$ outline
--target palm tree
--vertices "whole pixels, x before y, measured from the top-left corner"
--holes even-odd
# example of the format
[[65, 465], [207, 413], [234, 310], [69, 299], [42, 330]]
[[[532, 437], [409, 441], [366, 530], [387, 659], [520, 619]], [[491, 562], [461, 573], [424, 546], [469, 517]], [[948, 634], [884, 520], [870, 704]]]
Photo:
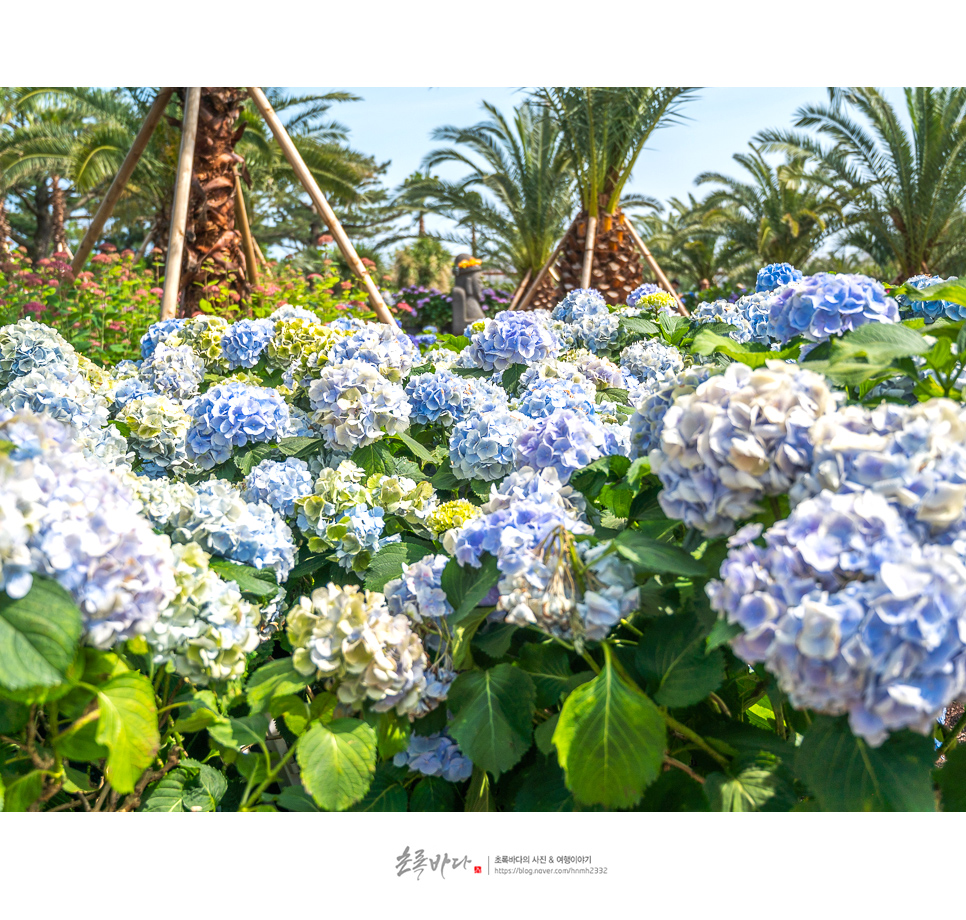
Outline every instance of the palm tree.
[[655, 130], [676, 121], [681, 106], [694, 95], [691, 87], [547, 87], [534, 91], [533, 98], [552, 113], [560, 129], [569, 162], [574, 173], [581, 209], [564, 242], [559, 268], [561, 294], [581, 286], [587, 229], [595, 229], [591, 282], [612, 304], [620, 303], [642, 281], [640, 258], [626, 230], [621, 204], [622, 193], [647, 142]]
[[818, 137], [803, 132], [771, 130], [762, 133], [758, 139], [769, 149], [788, 151], [813, 158], [826, 171], [846, 212], [848, 227], [842, 242], [865, 250], [880, 266], [897, 265], [897, 282], [915, 274], [957, 272], [966, 266], [966, 88], [905, 88], [906, 111], [911, 127], [904, 126], [896, 110], [875, 87], [829, 88], [829, 104], [803, 106], [796, 114], [796, 127], [816, 129]]
[[799, 153], [792, 154], [785, 163], [772, 167], [758, 148], [751, 144], [751, 153], [734, 154], [733, 159], [751, 175], [751, 181], [743, 181], [715, 172], [701, 173], [696, 180], [697, 184], [714, 183], [722, 187], [710, 193], [705, 202], [708, 217], [719, 225], [732, 245], [758, 264], [785, 261], [797, 266], [805, 265], [827, 237], [842, 226], [841, 206], [829, 192], [826, 178], [815, 172], [806, 172], [807, 157]]
[[693, 194], [689, 194], [687, 203], [671, 197], [667, 216], [646, 217], [642, 222], [642, 231], [646, 236], [648, 245], [661, 266], [670, 273], [682, 276], [685, 282], [685, 288], [697, 288], [703, 279], [712, 284], [723, 277], [741, 271], [749, 261], [748, 255], [726, 236], [719, 217], [705, 202], [696, 200]]
[[528, 102], [516, 107], [510, 120], [489, 102], [482, 105], [489, 118], [469, 127], [442, 126], [434, 131], [433, 140], [448, 141], [452, 146], [432, 150], [423, 160], [422, 168], [428, 170], [446, 162], [458, 162], [470, 169], [467, 175], [455, 183], [432, 178], [411, 184], [401, 192], [400, 201], [418, 205], [450, 219], [470, 230], [470, 240], [458, 239], [472, 250], [482, 249], [492, 263], [519, 280], [528, 273], [535, 274], [548, 259], [564, 229], [573, 193], [573, 176], [567, 165], [567, 153], [560, 133], [550, 113]]

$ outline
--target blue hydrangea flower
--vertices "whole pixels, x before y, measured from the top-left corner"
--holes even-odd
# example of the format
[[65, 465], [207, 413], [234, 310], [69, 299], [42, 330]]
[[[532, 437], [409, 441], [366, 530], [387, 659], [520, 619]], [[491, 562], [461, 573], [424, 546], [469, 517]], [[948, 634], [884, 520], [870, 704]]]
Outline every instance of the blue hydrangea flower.
[[386, 544], [400, 541], [401, 536], [397, 534], [383, 538], [385, 511], [380, 507], [370, 508], [360, 504], [351, 506], [340, 519], [326, 528], [326, 540], [335, 548], [335, 558], [343, 568], [364, 571], [373, 555]]
[[119, 382], [113, 392], [113, 402], [111, 406], [111, 413], [116, 416], [133, 400], [158, 395], [154, 390], [138, 377], [126, 377]]
[[747, 323], [750, 330], [749, 338], [741, 340], [770, 344], [769, 327], [769, 320], [773, 295], [769, 293], [756, 293], [740, 297], [735, 304], [738, 313]]
[[452, 783], [456, 783], [469, 779], [473, 770], [473, 763], [460, 750], [456, 742], [444, 733], [436, 733], [426, 736], [414, 734], [410, 736], [407, 750], [396, 754], [393, 761], [395, 766], [404, 767], [427, 776], [438, 776]]
[[627, 306], [633, 308], [637, 307], [638, 303], [642, 297], [655, 293], [659, 293], [662, 289], [659, 285], [651, 283], [643, 283], [627, 296], [626, 302]]
[[596, 354], [608, 351], [616, 344], [620, 331], [620, 316], [609, 313], [603, 314], [585, 315], [574, 322], [571, 327], [574, 332], [575, 339], [580, 346]]
[[486, 481], [498, 480], [512, 469], [514, 461], [514, 443], [524, 424], [524, 418], [500, 406], [493, 405], [483, 412], [469, 414], [452, 429], [449, 441], [449, 454], [454, 474], [460, 479], [480, 479]]
[[702, 302], [691, 314], [691, 320], [699, 323], [714, 322], [727, 323], [735, 327], [735, 331], [729, 335], [736, 340], [743, 343], [751, 341], [753, 334], [751, 323], [738, 305], [727, 300], [720, 299], [712, 302]]
[[140, 371], [143, 382], [155, 392], [180, 400], [187, 400], [198, 394], [206, 370], [204, 362], [189, 345], [170, 346], [160, 343], [154, 348], [150, 357], [143, 361]]
[[242, 496], [248, 501], [265, 502], [283, 517], [290, 518], [295, 514], [295, 501], [313, 494], [314, 479], [306, 462], [294, 457], [290, 457], [281, 462], [266, 459], [257, 464], [245, 478]]
[[786, 342], [799, 334], [817, 343], [870, 322], [899, 322], [897, 302], [889, 297], [880, 283], [863, 275], [819, 273], [808, 277], [777, 292], [771, 303], [769, 333], [781, 342]]
[[57, 376], [68, 382], [74, 379], [79, 371], [78, 359], [73, 347], [56, 330], [25, 317], [15, 324], [0, 328], [0, 388], [6, 386], [16, 378], [25, 376], [33, 371], [43, 372], [47, 376]]
[[659, 444], [649, 455], [652, 470], [665, 486], [658, 499], [667, 516], [681, 520], [711, 537], [733, 533], [736, 522], [759, 514], [761, 498], [785, 494], [812, 465], [811, 430], [817, 419], [834, 409], [836, 400], [822, 376], [774, 359], [758, 370], [736, 362], [698, 386], [691, 395], [679, 395], [665, 416]]
[[325, 324], [327, 328], [342, 332], [354, 333], [365, 329], [367, 325], [364, 321], [352, 316], [341, 316]]
[[545, 323], [526, 312], [504, 312], [484, 321], [484, 329], [473, 334], [470, 346], [463, 352], [473, 364], [486, 370], [504, 370], [513, 364], [529, 364], [556, 356], [561, 350], [560, 342]]
[[241, 367], [253, 368], [267, 348], [274, 331], [274, 323], [266, 318], [258, 320], [243, 320], [233, 323], [221, 339], [223, 356], [231, 370]]
[[623, 349], [620, 355], [620, 364], [626, 375], [642, 383], [663, 379], [670, 373], [676, 373], [684, 369], [684, 362], [681, 353], [675, 348], [654, 340], [635, 342]]
[[403, 564], [401, 577], [388, 582], [383, 590], [388, 608], [393, 615], [404, 614], [417, 623], [428, 621], [438, 624], [452, 612], [452, 608], [441, 586], [442, 571], [449, 560], [449, 556], [439, 554], [425, 557], [411, 564]]
[[273, 389], [251, 386], [237, 382], [229, 382], [212, 386], [206, 393], [191, 401], [185, 408], [192, 420], [186, 439], [188, 457], [206, 469], [228, 460], [234, 449], [248, 444], [277, 441], [289, 423], [289, 410], [281, 396]]
[[63, 376], [57, 375], [51, 366], [36, 369], [25, 375], [16, 377], [0, 393], [0, 404], [12, 410], [29, 409], [39, 413], [46, 413], [54, 419], [79, 431], [103, 428], [108, 422], [108, 403], [104, 396], [93, 391], [85, 379], [79, 375], [71, 380], [65, 380]]
[[423, 374], [410, 379], [406, 386], [406, 394], [412, 409], [412, 421], [421, 424], [439, 423], [448, 427], [463, 419], [468, 413], [476, 411], [483, 402], [489, 401], [506, 404], [507, 395], [501, 388], [484, 379], [461, 377], [445, 369]]
[[631, 443], [630, 457], [635, 458], [647, 456], [650, 451], [658, 447], [666, 413], [677, 397], [690, 394], [711, 375], [712, 368], [708, 366], [694, 366], [660, 377], [656, 377], [644, 384], [635, 395], [636, 410], [629, 420]]
[[418, 353], [412, 342], [406, 334], [396, 327], [381, 323], [368, 323], [364, 328], [337, 342], [329, 352], [328, 360], [332, 364], [337, 365], [353, 359], [365, 362], [371, 365], [387, 378], [395, 382], [400, 380], [408, 374]]
[[[904, 295], [900, 295], [896, 298], [900, 307], [911, 309], [912, 315], [924, 317], [928, 323], [932, 323], [941, 316], [945, 316], [952, 321], [958, 321], [966, 318], [966, 307], [952, 302], [940, 300], [928, 301], [920, 301], [912, 300]], [[946, 281], [956, 280], [955, 276], [945, 279], [938, 276], [920, 274], [909, 278], [906, 283], [919, 290]]]
[[594, 289], [576, 289], [569, 292], [559, 304], [553, 310], [551, 316], [553, 320], [574, 324], [585, 317], [605, 314], [609, 312], [606, 301], [601, 293]]
[[788, 519], [778, 522], [765, 535], [765, 547], [751, 543], [761, 528], [737, 534], [721, 570], [721, 579], [707, 586], [712, 608], [745, 630], [731, 643], [736, 653], [747, 662], [763, 662], [795, 706], [835, 715], [848, 714], [852, 732], [878, 747], [892, 732], [907, 728], [929, 735], [940, 711], [966, 689], [966, 566], [958, 553], [945, 547], [918, 544], [893, 506], [883, 497], [869, 490], [841, 495], [823, 492], [797, 506]]
[[277, 309], [270, 314], [270, 319], [275, 322], [296, 319], [302, 319], [312, 323], [316, 323], [320, 320], [316, 313], [303, 307], [285, 303], [280, 305]]
[[518, 465], [542, 469], [550, 467], [555, 468], [562, 483], [568, 482], [572, 473], [605, 455], [605, 433], [599, 422], [568, 409], [558, 409], [548, 416], [535, 422], [518, 437], [515, 447], [515, 457]]
[[401, 386], [388, 380], [372, 365], [357, 359], [349, 359], [337, 364], [330, 364], [322, 368], [320, 376], [309, 385], [308, 395], [313, 414], [312, 419], [319, 428], [328, 446], [336, 450], [352, 450], [380, 439], [385, 435], [405, 431], [409, 426], [411, 407]]
[[150, 326], [140, 340], [142, 358], [146, 360], [152, 357], [158, 344], [169, 335], [179, 332], [188, 320], [184, 318], [177, 318], [158, 321]]
[[529, 418], [534, 419], [545, 418], [558, 409], [571, 409], [591, 417], [596, 415], [596, 387], [551, 378], [537, 379], [520, 396], [518, 408]]
[[756, 283], [756, 293], [768, 292], [784, 285], [803, 280], [802, 272], [794, 268], [788, 263], [782, 263], [774, 263], [767, 265], [758, 271]]

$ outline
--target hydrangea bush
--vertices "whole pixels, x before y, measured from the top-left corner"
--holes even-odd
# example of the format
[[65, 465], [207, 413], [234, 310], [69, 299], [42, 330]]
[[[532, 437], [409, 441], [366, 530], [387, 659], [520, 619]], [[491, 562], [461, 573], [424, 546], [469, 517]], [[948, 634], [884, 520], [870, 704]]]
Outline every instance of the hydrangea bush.
[[573, 291], [552, 311], [492, 311], [463, 338], [407, 335], [351, 316], [325, 317], [299, 299], [236, 321], [200, 318], [149, 324], [136, 342], [139, 358], [102, 367], [48, 325], [24, 318], [0, 328], [0, 773], [7, 808], [110, 810], [462, 809], [484, 797], [498, 810], [919, 810], [956, 808], [966, 774], [957, 704], [966, 697], [966, 357], [959, 348], [966, 283], [917, 278], [893, 290], [861, 275], [803, 275], [779, 264], [762, 269], [756, 294], [707, 301], [686, 318], [646, 284], [616, 309], [594, 291]]

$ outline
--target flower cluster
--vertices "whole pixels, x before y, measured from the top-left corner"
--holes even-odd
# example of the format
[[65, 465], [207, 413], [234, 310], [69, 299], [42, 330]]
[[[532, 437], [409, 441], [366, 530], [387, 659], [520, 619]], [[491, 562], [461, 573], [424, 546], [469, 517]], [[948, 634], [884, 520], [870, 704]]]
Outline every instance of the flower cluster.
[[409, 424], [411, 407], [401, 386], [388, 380], [372, 365], [357, 359], [349, 359], [342, 363], [330, 365], [323, 368], [318, 378], [309, 384], [308, 397], [313, 413], [312, 418], [319, 428], [328, 445], [334, 449], [351, 450], [381, 439], [384, 435], [405, 431]]
[[659, 446], [650, 452], [651, 465], [664, 487], [658, 499], [665, 513], [713, 537], [732, 533], [736, 523], [761, 511], [760, 499], [786, 493], [798, 477], [811, 468], [812, 452], [809, 431], [817, 419], [835, 407], [835, 399], [821, 375], [777, 361], [769, 361], [766, 366], [755, 370], [734, 362], [722, 374], [710, 377], [689, 395], [679, 396], [665, 415]]
[[192, 471], [196, 467], [187, 459], [186, 438], [191, 419], [179, 404], [164, 395], [148, 395], [128, 402], [118, 417], [127, 425], [129, 442], [142, 460], [142, 472], [150, 470], [162, 474], [166, 471], [177, 473]]
[[251, 368], [255, 366], [266, 351], [274, 332], [275, 325], [271, 320], [261, 319], [259, 320], [243, 320], [233, 323], [224, 333], [221, 340], [221, 347], [228, 368], [233, 370], [240, 367]]
[[607, 304], [601, 293], [594, 289], [576, 289], [569, 292], [559, 304], [552, 310], [552, 319], [573, 325], [587, 316], [600, 316], [609, 312]]
[[331, 583], [315, 590], [310, 597], [302, 597], [287, 615], [288, 635], [293, 651], [293, 663], [297, 671], [310, 679], [325, 680], [336, 692], [341, 702], [357, 709], [368, 701], [374, 710], [382, 712], [394, 709], [400, 716], [413, 712], [426, 686], [425, 672], [428, 662], [423, 646], [405, 615], [391, 615], [382, 594], [361, 590], [354, 586], [339, 587]]
[[635, 304], [631, 304], [628, 298], [628, 305], [640, 310], [646, 310], [658, 314], [663, 313], [673, 315], [677, 314], [677, 301], [669, 292], [660, 289], [643, 295], [636, 300]]
[[584, 348], [596, 354], [610, 350], [617, 342], [620, 332], [620, 318], [617, 314], [605, 313], [607, 314], [586, 315], [575, 321], [571, 326], [576, 346]]
[[242, 496], [248, 502], [265, 502], [284, 518], [291, 518], [295, 513], [295, 502], [313, 494], [314, 480], [305, 461], [290, 456], [283, 462], [266, 459], [257, 464], [245, 478]]
[[501, 371], [513, 364], [531, 364], [559, 354], [562, 345], [548, 326], [529, 313], [504, 311], [491, 319], [486, 319], [481, 330], [473, 334], [467, 353], [469, 360], [476, 366], [484, 369]]
[[471, 777], [474, 765], [461, 751], [455, 741], [446, 734], [438, 732], [425, 736], [412, 734], [409, 740], [407, 750], [396, 754], [393, 761], [396, 767], [406, 767], [410, 770], [428, 776], [438, 776], [452, 783], [463, 782]]
[[569, 409], [591, 416], [595, 415], [596, 386], [572, 383], [552, 378], [537, 378], [520, 396], [517, 407], [523, 414], [532, 419], [545, 418], [558, 409]]
[[15, 379], [39, 371], [46, 376], [51, 374], [72, 381], [78, 373], [78, 359], [73, 347], [56, 331], [45, 325], [26, 318], [15, 324], [0, 328], [0, 388], [5, 387]]
[[177, 335], [188, 320], [182, 318], [160, 320], [149, 327], [140, 340], [141, 355], [144, 360], [151, 359], [159, 343], [172, 334]]
[[105, 396], [95, 392], [85, 378], [76, 371], [72, 377], [65, 374], [63, 366], [48, 365], [31, 371], [25, 375], [16, 377], [0, 392], [0, 404], [14, 411], [24, 409], [46, 414], [66, 425], [71, 425], [79, 431], [100, 429], [107, 424], [109, 415], [108, 403]]
[[626, 375], [642, 383], [655, 381], [664, 377], [670, 373], [675, 373], [684, 369], [684, 362], [680, 352], [675, 348], [654, 340], [643, 342], [635, 342], [623, 349], [620, 355], [620, 364]]
[[149, 358], [145, 359], [141, 366], [141, 378], [144, 384], [155, 392], [181, 400], [187, 400], [197, 395], [205, 374], [205, 364], [190, 345], [169, 346], [162, 342], [158, 344]]
[[454, 474], [460, 479], [480, 479], [486, 481], [499, 479], [511, 470], [514, 460], [514, 445], [526, 422], [525, 417], [502, 406], [490, 403], [467, 417], [454, 426], [449, 439], [449, 456]]
[[803, 277], [802, 272], [794, 268], [787, 262], [769, 264], [759, 270], [757, 274], [755, 293], [769, 292], [788, 284], [801, 281]]
[[149, 522], [139, 514], [139, 506], [122, 483], [107, 468], [82, 456], [71, 444], [68, 430], [48, 418], [25, 411], [5, 415], [0, 424], [0, 438], [15, 446], [12, 455], [0, 457], [0, 587], [12, 598], [23, 597], [31, 589], [34, 573], [52, 578], [70, 593], [84, 617], [85, 642], [98, 648], [108, 648], [117, 641], [146, 633], [174, 594], [173, 559], [168, 538], [155, 534]]
[[785, 343], [799, 334], [817, 343], [870, 322], [899, 322], [897, 302], [889, 297], [880, 283], [863, 275], [819, 273], [805, 278], [778, 291], [771, 302], [769, 334]]
[[635, 400], [636, 409], [629, 420], [631, 443], [630, 455], [634, 458], [646, 457], [650, 451], [658, 447], [667, 411], [678, 397], [689, 395], [712, 374], [712, 368], [708, 366], [693, 366], [672, 373], [656, 377], [647, 383], [637, 392]]
[[761, 530], [738, 534], [718, 580], [707, 587], [712, 607], [745, 630], [732, 642], [735, 652], [748, 662], [764, 662], [795, 706], [835, 715], [848, 714], [852, 732], [878, 747], [890, 733], [907, 727], [928, 735], [944, 708], [966, 690], [966, 568], [959, 553], [944, 547], [919, 544], [887, 498], [867, 490], [838, 495], [826, 491], [798, 505], [787, 520], [779, 521], [765, 535], [765, 547], [746, 542]]
[[554, 468], [562, 482], [566, 483], [574, 472], [606, 454], [618, 451], [609, 448], [605, 429], [596, 419], [587, 417], [568, 408], [554, 410], [550, 415], [536, 421], [519, 436], [515, 445], [514, 456], [518, 466], [530, 466], [536, 469]]
[[173, 546], [176, 594], [145, 636], [156, 664], [171, 663], [175, 671], [201, 687], [211, 682], [244, 677], [247, 655], [259, 645], [259, 609], [243, 599], [236, 584], [225, 581], [209, 567], [210, 556], [196, 542]]
[[626, 303], [628, 307], [635, 308], [639, 306], [639, 302], [642, 297], [653, 294], [660, 293], [661, 289], [659, 285], [652, 283], [644, 283], [638, 287], [627, 296]]
[[507, 397], [502, 389], [486, 380], [459, 376], [446, 369], [438, 369], [433, 373], [425, 373], [411, 378], [406, 385], [406, 395], [412, 408], [412, 421], [419, 424], [439, 423], [446, 427], [450, 427], [461, 420], [483, 403], [489, 401], [501, 401], [506, 404]]
[[338, 365], [350, 360], [358, 360], [369, 364], [378, 370], [388, 380], [398, 382], [407, 375], [412, 368], [418, 351], [408, 336], [396, 327], [385, 324], [367, 324], [364, 328], [337, 342], [330, 351], [328, 359], [331, 364]]
[[426, 621], [439, 623], [452, 613], [452, 608], [441, 586], [441, 575], [449, 557], [440, 554], [426, 557], [411, 564], [403, 564], [401, 577], [385, 584], [384, 593], [389, 611], [394, 615], [404, 614], [417, 624]]
[[[900, 307], [909, 309], [913, 315], [924, 317], [928, 324], [943, 316], [954, 322], [966, 319], [966, 307], [949, 301], [937, 300], [926, 301], [914, 300], [904, 295], [899, 295], [896, 299]], [[957, 280], [953, 277], [945, 279], [935, 276], [921, 274], [909, 278], [905, 282], [918, 290], [947, 281]]]
[[186, 440], [188, 457], [206, 470], [231, 458], [233, 450], [249, 443], [273, 442], [284, 436], [289, 420], [288, 406], [275, 390], [236, 382], [227, 382], [213, 386], [204, 394], [191, 401], [186, 408], [191, 421]]

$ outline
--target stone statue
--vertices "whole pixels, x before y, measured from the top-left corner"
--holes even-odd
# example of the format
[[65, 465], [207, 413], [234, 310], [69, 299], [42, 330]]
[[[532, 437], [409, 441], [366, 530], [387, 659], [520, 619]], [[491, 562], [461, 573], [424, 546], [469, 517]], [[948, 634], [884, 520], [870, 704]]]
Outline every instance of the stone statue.
[[469, 254], [461, 253], [455, 258], [453, 271], [455, 278], [454, 286], [451, 292], [453, 317], [452, 324], [452, 334], [461, 336], [468, 326], [486, 317], [481, 309], [482, 291], [480, 280], [481, 262]]

